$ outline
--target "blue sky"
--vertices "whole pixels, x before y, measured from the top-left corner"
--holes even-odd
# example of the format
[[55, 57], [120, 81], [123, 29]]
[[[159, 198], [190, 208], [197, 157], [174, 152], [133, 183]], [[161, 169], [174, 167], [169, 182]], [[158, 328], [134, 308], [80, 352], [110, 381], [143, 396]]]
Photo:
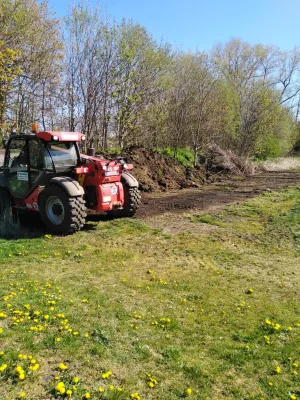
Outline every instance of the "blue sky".
[[[118, 21], [123, 18], [130, 19], [141, 24], [158, 40], [162, 38], [179, 49], [186, 50], [210, 50], [214, 44], [227, 41], [234, 37], [238, 37], [252, 44], [257, 43], [268, 44], [277, 46], [284, 50], [291, 49], [296, 45], [300, 45], [300, 0], [188, 0], [106, 0], [101, 3], [106, 7], [106, 12]], [[67, 12], [69, 6], [74, 4], [74, 0], [49, 0], [49, 4], [58, 17], [64, 16]], [[88, 0], [92, 4], [96, 4], [96, 0]]]

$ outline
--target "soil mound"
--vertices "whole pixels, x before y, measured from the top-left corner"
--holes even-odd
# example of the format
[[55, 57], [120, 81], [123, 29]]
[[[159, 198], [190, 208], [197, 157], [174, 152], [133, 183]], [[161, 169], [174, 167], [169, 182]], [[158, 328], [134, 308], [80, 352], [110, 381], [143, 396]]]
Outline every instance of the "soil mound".
[[[253, 165], [241, 157], [239, 157], [230, 151], [226, 151], [213, 144], [207, 149], [206, 156], [203, 164], [195, 168], [186, 168], [172, 157], [150, 149], [132, 147], [121, 154], [127, 163], [131, 163], [134, 167], [133, 174], [139, 182], [141, 191], [150, 192], [159, 190], [163, 191], [187, 188], [199, 188], [205, 183], [211, 183], [217, 180], [222, 180], [223, 176], [231, 175], [248, 176], [254, 172]], [[111, 159], [121, 155], [119, 154], [109, 154]]]
[[202, 166], [194, 169], [188, 169], [178, 162], [169, 156], [163, 155], [156, 151], [142, 148], [132, 148], [121, 154], [127, 162], [134, 164], [134, 169], [133, 173], [139, 182], [141, 191], [150, 192], [156, 190], [168, 190], [192, 187], [199, 187], [206, 181], [206, 169]]

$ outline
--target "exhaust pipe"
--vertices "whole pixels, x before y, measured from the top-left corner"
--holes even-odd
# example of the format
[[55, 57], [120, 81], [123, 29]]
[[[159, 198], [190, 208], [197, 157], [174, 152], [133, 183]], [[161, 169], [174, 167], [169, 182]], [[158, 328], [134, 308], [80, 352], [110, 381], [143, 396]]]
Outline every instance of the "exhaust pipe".
[[87, 151], [87, 155], [89, 156], [93, 156], [94, 158], [95, 154], [95, 148], [91, 147], [93, 148], [88, 148]]

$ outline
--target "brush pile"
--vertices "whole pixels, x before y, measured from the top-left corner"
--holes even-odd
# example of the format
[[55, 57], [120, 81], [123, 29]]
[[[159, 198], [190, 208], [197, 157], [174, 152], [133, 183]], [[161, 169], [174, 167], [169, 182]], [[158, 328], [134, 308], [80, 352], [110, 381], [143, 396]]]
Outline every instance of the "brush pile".
[[217, 173], [225, 173], [235, 175], [246, 176], [251, 176], [254, 172], [254, 166], [251, 162], [244, 158], [236, 155], [232, 151], [221, 149], [217, 144], [212, 144], [207, 148], [206, 153], [206, 167], [209, 171]]

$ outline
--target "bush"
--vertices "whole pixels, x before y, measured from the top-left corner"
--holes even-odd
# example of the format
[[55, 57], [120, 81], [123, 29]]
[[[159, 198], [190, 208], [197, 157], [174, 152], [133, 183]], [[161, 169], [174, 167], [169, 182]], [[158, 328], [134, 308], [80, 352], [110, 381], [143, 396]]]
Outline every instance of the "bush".
[[[185, 167], [193, 167], [194, 163], [194, 159], [193, 152], [190, 150], [186, 148], [178, 148], [176, 154], [176, 160], [180, 163]], [[162, 154], [165, 155], [169, 156], [174, 158], [174, 150], [168, 147], [167, 148], [161, 149], [155, 149], [158, 151]]]
[[102, 149], [98, 148], [95, 150], [95, 154], [99, 155], [100, 154], [104, 156], [110, 157], [111, 156], [120, 155], [122, 152], [122, 148], [120, 147], [111, 147], [104, 150], [100, 150]]
[[280, 144], [280, 140], [276, 138], [269, 138], [264, 141], [263, 145], [254, 155], [254, 159], [259, 160], [265, 160], [274, 158], [278, 157], [283, 154], [282, 153], [282, 149]]

